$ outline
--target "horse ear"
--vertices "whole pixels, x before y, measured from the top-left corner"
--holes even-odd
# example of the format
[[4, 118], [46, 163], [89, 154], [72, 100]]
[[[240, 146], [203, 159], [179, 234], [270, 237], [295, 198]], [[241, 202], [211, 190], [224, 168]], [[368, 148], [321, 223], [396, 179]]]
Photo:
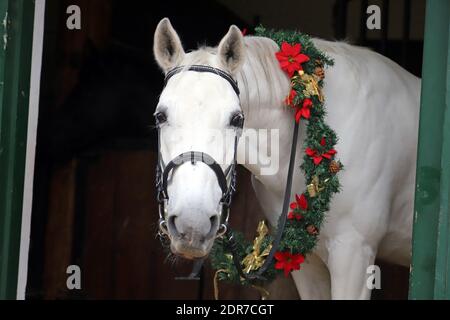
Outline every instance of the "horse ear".
[[218, 55], [222, 66], [233, 74], [237, 73], [242, 65], [245, 59], [245, 48], [243, 36], [239, 28], [232, 24], [228, 32], [220, 42], [218, 49]]
[[155, 58], [157, 62], [163, 71], [166, 72], [181, 63], [185, 53], [179, 37], [177, 33], [172, 26], [168, 18], [163, 18], [159, 23], [156, 29], [154, 36], [154, 40], [153, 49]]

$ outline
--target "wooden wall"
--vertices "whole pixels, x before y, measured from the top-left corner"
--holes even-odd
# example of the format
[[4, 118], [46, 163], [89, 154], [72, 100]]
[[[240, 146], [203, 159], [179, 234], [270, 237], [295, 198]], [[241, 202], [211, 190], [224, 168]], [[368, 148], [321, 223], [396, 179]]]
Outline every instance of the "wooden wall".
[[[158, 217], [154, 186], [155, 151], [135, 151], [113, 150], [90, 158], [78, 159], [56, 171], [52, 182], [50, 211], [58, 213], [50, 216], [47, 228], [45, 282], [46, 299], [78, 298], [91, 299], [182, 299], [213, 298], [212, 275], [210, 268], [206, 265], [203, 281], [188, 281], [176, 280], [175, 277], [190, 274], [191, 264], [181, 260], [174, 263], [166, 260], [167, 255], [156, 235]], [[249, 240], [253, 237], [257, 222], [263, 215], [252, 191], [249, 173], [240, 166], [239, 171], [239, 190], [235, 197], [231, 219], [231, 224], [245, 232]], [[65, 268], [70, 264], [78, 264], [82, 271], [83, 290], [74, 293], [67, 290]], [[228, 285], [221, 285], [221, 297], [237, 299], [258, 298], [258, 294], [253, 290]]]

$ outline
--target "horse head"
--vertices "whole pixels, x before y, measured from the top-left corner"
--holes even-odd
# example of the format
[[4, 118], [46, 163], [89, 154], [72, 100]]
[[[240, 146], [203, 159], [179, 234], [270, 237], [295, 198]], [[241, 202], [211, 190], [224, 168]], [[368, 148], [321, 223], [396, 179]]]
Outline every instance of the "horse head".
[[164, 212], [160, 212], [163, 229], [170, 239], [170, 246], [173, 253], [189, 259], [202, 258], [208, 254], [217, 236], [225, 226], [224, 219], [227, 192], [232, 191], [230, 185], [234, 171], [237, 138], [244, 122], [239, 99], [239, 90], [234, 79], [241, 68], [245, 59], [245, 48], [242, 34], [236, 26], [232, 26], [216, 48], [204, 47], [188, 53], [185, 52], [178, 35], [166, 17], [157, 26], [154, 37], [154, 55], [158, 64], [166, 76], [166, 84], [162, 92], [155, 112], [155, 116], [159, 132], [159, 161], [158, 168], [160, 176], [159, 183]]

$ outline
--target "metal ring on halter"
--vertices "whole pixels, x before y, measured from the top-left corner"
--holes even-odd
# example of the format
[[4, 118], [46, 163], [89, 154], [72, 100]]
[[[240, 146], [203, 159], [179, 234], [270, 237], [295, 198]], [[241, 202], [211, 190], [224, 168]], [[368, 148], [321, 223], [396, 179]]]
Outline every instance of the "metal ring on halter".
[[159, 222], [159, 229], [161, 233], [161, 235], [164, 235], [169, 236], [169, 234], [166, 221], [164, 219], [160, 219]]
[[216, 238], [222, 237], [227, 232], [227, 228], [228, 229], [226, 224], [224, 223], [222, 223], [219, 227], [217, 232], [216, 234]]

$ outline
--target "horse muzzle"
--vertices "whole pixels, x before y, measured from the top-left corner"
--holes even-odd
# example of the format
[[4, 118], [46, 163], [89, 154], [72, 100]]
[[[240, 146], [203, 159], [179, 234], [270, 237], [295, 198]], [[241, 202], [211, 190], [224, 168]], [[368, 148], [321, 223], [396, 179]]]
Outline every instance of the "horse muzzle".
[[[197, 214], [190, 212], [184, 212], [180, 215], [174, 214], [169, 214], [166, 208], [162, 214], [166, 219], [160, 219], [159, 224], [159, 234], [163, 237], [167, 237], [170, 241], [172, 252], [181, 256], [191, 258], [198, 258], [206, 256], [209, 252], [215, 239], [224, 235], [227, 230], [227, 226], [222, 220], [222, 209], [221, 205], [219, 209], [216, 213], [209, 216], [203, 213]], [[164, 207], [167, 208], [167, 201]], [[197, 216], [193, 221], [193, 217]]]

